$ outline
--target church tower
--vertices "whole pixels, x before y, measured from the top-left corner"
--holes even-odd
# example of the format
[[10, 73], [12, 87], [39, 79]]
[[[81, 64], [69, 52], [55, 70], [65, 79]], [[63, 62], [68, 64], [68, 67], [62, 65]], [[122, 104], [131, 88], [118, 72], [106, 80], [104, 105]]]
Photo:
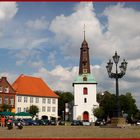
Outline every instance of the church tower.
[[81, 45], [80, 52], [80, 57], [79, 70], [79, 74], [76, 78], [73, 83], [74, 93], [74, 98], [73, 115], [73, 120], [87, 120], [91, 122], [95, 122], [96, 119], [94, 115], [93, 114], [93, 109], [98, 107], [99, 105], [96, 100], [96, 88], [97, 82], [96, 82], [94, 77], [92, 73], [91, 75], [90, 69], [90, 65], [89, 50], [88, 44], [85, 38], [85, 28], [84, 31], [84, 39]]

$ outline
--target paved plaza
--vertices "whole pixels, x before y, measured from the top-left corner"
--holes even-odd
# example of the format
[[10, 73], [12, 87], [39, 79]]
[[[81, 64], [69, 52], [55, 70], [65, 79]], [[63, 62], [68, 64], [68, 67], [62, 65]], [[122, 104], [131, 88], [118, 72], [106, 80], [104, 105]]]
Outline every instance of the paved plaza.
[[0, 138], [140, 138], [140, 126], [131, 126], [124, 128], [102, 128], [95, 126], [23, 126], [25, 127], [21, 130], [20, 130], [15, 127], [11, 130], [8, 130], [5, 126], [5, 128], [0, 127]]

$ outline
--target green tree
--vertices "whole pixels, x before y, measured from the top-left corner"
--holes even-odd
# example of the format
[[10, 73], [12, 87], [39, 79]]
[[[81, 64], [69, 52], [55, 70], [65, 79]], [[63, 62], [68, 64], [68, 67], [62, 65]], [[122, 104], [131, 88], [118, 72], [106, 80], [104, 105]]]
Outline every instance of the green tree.
[[98, 107], [100, 108], [93, 109], [93, 114], [98, 118], [102, 118], [103, 119], [105, 115], [105, 113], [103, 107]]
[[115, 99], [115, 95], [110, 93], [107, 91], [105, 91], [103, 96], [101, 93], [98, 93], [97, 96], [97, 102], [99, 103], [99, 107], [103, 107], [102, 108], [104, 111], [104, 117], [106, 120], [108, 116], [109, 117], [111, 118], [113, 116], [113, 112], [115, 107], [116, 102]]
[[28, 112], [29, 112], [34, 118], [39, 111], [39, 108], [35, 105], [31, 105], [29, 108]]
[[[97, 100], [99, 104], [99, 109], [101, 106], [104, 111], [104, 118], [107, 119], [107, 117], [111, 117], [109, 118], [113, 117], [116, 104], [116, 95], [114, 94], [108, 93], [110, 92], [105, 91], [103, 96], [101, 93], [98, 93], [97, 96]], [[123, 94], [119, 96], [120, 104], [120, 109], [121, 113], [125, 113], [129, 115], [128, 116], [129, 118], [133, 117], [133, 119], [136, 115], [138, 118], [138, 110], [136, 105], [136, 101], [135, 100], [131, 94], [132, 93], [127, 92], [126, 94]]]
[[123, 113], [127, 113], [129, 118], [133, 117], [137, 114], [138, 110], [137, 108], [135, 99], [132, 97], [131, 93], [128, 92], [124, 95], [120, 95], [120, 102], [121, 110], [123, 110]]
[[74, 97], [72, 93], [70, 92], [56, 91], [54, 92], [59, 96], [58, 101], [58, 115], [61, 116], [62, 116], [62, 111], [65, 111], [65, 103], [69, 103], [73, 101]]
[[0, 111], [11, 111], [11, 109], [9, 105], [5, 104], [4, 104], [0, 106]]

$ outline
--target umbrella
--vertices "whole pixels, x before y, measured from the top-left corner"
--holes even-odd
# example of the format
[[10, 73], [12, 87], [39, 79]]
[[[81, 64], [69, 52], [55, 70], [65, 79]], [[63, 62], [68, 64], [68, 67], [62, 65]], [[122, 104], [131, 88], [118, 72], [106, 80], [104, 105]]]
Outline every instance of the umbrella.
[[15, 113], [8, 111], [3, 111], [5, 112], [0, 112], [0, 115], [9, 116], [14, 116], [15, 114]]
[[33, 116], [28, 112], [19, 112], [14, 115], [16, 116]]

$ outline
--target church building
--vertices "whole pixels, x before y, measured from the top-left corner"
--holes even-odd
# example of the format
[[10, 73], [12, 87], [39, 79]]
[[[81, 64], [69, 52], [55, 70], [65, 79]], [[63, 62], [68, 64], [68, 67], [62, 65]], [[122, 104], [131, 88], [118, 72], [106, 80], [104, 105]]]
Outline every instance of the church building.
[[97, 82], [96, 82], [94, 77], [92, 73], [91, 75], [90, 66], [89, 49], [87, 41], [85, 39], [85, 30], [84, 32], [84, 39], [81, 45], [80, 52], [80, 59], [79, 70], [79, 74], [76, 78], [73, 83], [74, 93], [74, 98], [73, 115], [73, 120], [87, 120], [91, 122], [95, 122], [96, 118], [93, 113], [93, 109], [98, 107], [100, 105], [97, 103], [96, 94], [96, 88]]

